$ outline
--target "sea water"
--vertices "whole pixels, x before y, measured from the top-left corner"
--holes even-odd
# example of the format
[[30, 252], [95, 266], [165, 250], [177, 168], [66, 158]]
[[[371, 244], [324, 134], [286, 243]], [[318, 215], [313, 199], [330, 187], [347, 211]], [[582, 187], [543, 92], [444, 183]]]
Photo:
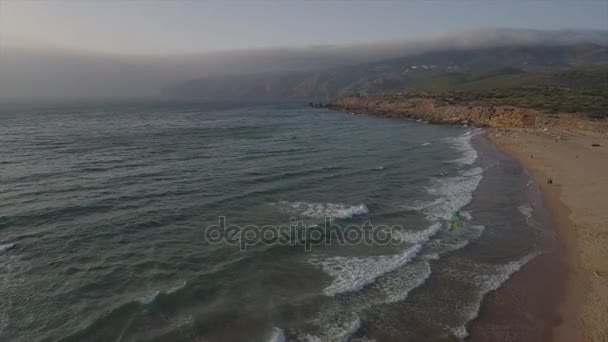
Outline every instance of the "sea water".
[[[0, 340], [13, 341], [196, 341], [346, 341], [350, 339], [389, 341], [464, 338], [486, 294], [500, 287], [511, 275], [543, 251], [535, 247], [533, 230], [529, 226], [530, 210], [524, 194], [528, 179], [519, 165], [509, 160], [479, 156], [473, 143], [483, 135], [480, 130], [373, 117], [308, 108], [301, 103], [179, 103], [159, 102], [155, 103], [3, 105], [0, 111]], [[243, 245], [208, 241], [207, 228], [218, 224], [218, 216], [234, 227], [286, 226], [300, 221], [308, 227], [327, 228], [327, 218], [340, 230], [365, 223], [391, 227], [391, 244], [329, 242], [310, 245], [305, 241]], [[462, 215], [459, 229], [448, 231], [450, 217], [458, 210]]]

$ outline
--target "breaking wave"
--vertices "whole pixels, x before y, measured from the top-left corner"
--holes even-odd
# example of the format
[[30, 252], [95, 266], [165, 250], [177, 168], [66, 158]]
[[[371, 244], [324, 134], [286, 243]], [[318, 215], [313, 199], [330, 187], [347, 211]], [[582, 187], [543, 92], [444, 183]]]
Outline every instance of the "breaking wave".
[[274, 327], [271, 332], [268, 342], [284, 342], [286, 341], [284, 332], [283, 331], [283, 330], [277, 327]]
[[308, 259], [311, 264], [320, 266], [322, 270], [334, 278], [333, 283], [324, 289], [324, 293], [329, 296], [332, 296], [340, 293], [357, 291], [372, 283], [379, 277], [404, 265], [414, 258], [421, 249], [421, 245], [419, 244], [405, 250], [402, 254], [367, 257], [349, 257], [315, 258]]
[[136, 299], [136, 301], [143, 305], [147, 305], [152, 304], [161, 293], [168, 295], [173, 294], [182, 289], [187, 285], [187, 284], [186, 280], [180, 284], [163, 291], [156, 291], [152, 294], [145, 295]]
[[543, 253], [535, 252], [503, 265], [482, 264], [467, 262], [467, 267], [452, 271], [450, 276], [459, 281], [473, 285], [479, 289], [478, 295], [476, 300], [463, 308], [463, 314], [466, 318], [464, 323], [460, 326], [451, 329], [452, 333], [459, 338], [464, 338], [468, 336], [468, 332], [466, 328], [466, 324], [474, 319], [478, 316], [483, 298], [489, 293], [498, 289], [518, 271], [533, 259]]
[[526, 204], [523, 204], [517, 207], [517, 208], [519, 212], [523, 215], [527, 223], [529, 220], [532, 216], [533, 208], [530, 206]]
[[472, 147], [471, 142], [472, 137], [476, 136], [482, 132], [483, 130], [475, 129], [466, 132], [462, 135], [454, 138], [445, 138], [444, 141], [449, 142], [453, 148], [462, 153], [461, 157], [451, 161], [456, 163], [468, 165], [473, 164], [477, 158], [477, 151]]
[[0, 255], [4, 254], [6, 252], [11, 249], [15, 247], [15, 243], [11, 243], [9, 244], [4, 244], [0, 245]]
[[272, 205], [287, 213], [292, 215], [296, 215], [309, 218], [314, 218], [319, 219], [328, 217], [342, 219], [347, 219], [356, 216], [364, 215], [369, 213], [369, 210], [365, 204], [351, 205], [339, 203], [319, 203], [297, 202], [293, 202], [281, 201]]

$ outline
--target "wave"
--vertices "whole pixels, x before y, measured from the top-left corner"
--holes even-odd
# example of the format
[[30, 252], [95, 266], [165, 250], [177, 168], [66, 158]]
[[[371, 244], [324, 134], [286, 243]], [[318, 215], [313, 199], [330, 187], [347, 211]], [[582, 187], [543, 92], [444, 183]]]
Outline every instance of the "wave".
[[187, 281], [185, 281], [180, 284], [169, 289], [164, 292], [167, 294], [172, 294], [182, 289], [187, 285]]
[[461, 216], [468, 220], [469, 222], [472, 218], [472, 216], [470, 212], [468, 211], [461, 211]]
[[517, 207], [517, 208], [520, 213], [524, 216], [526, 222], [530, 221], [529, 220], [532, 216], [533, 209], [530, 205], [526, 204], [523, 204]]
[[148, 305], [154, 302], [159, 294], [161, 292], [157, 291], [156, 292], [150, 295], [146, 295], [141, 297], [137, 299], [137, 303], [138, 302], [143, 305]]
[[[467, 169], [462, 171], [458, 176], [446, 178], [447, 177], [440, 177], [434, 178], [432, 184], [426, 188], [428, 194], [438, 197], [433, 200], [428, 202], [419, 202], [405, 207], [406, 209], [417, 211], [424, 213], [431, 222], [439, 220], [449, 220], [452, 214], [469, 204], [473, 197], [473, 193], [477, 188], [483, 176], [484, 170], [480, 167], [472, 166]], [[479, 134], [479, 130], [471, 130], [458, 137], [443, 139], [452, 143], [452, 147], [463, 154], [462, 157], [452, 161], [465, 165], [471, 165], [477, 160], [477, 153], [470, 141], [473, 136]]]
[[451, 161], [455, 163], [468, 165], [472, 164], [476, 161], [477, 157], [477, 151], [473, 147], [471, 143], [471, 139], [483, 131], [475, 128], [474, 130], [470, 130], [459, 136], [454, 138], [445, 138], [444, 141], [451, 143], [452, 148], [456, 149], [457, 151], [463, 153], [462, 157]]
[[136, 301], [143, 305], [147, 305], [151, 304], [155, 301], [159, 294], [164, 294], [168, 295], [173, 294], [182, 289], [187, 285], [187, 284], [186, 280], [180, 284], [163, 291], [156, 291], [152, 294], [148, 295], [145, 295], [136, 299]]
[[324, 294], [331, 296], [341, 293], [357, 291], [374, 282], [380, 276], [396, 269], [406, 264], [418, 254], [421, 248], [421, 244], [417, 244], [410, 248], [399, 254], [367, 257], [348, 257], [312, 258], [308, 260], [311, 264], [320, 266], [322, 270], [333, 277], [333, 282], [323, 290]]
[[[400, 241], [415, 244], [399, 254], [368, 257], [344, 257], [316, 258], [308, 260], [313, 264], [320, 266], [322, 270], [334, 278], [333, 283], [324, 289], [325, 294], [331, 296], [340, 293], [357, 291], [374, 282], [377, 278], [405, 265], [415, 257], [429, 240], [440, 232], [444, 221], [449, 219], [454, 212], [463, 208], [472, 200], [473, 193], [478, 186], [483, 176], [483, 170], [479, 167], [473, 167], [456, 177], [439, 179], [435, 179], [434, 184], [427, 189], [430, 194], [438, 196], [434, 201], [422, 204], [416, 208], [425, 214], [431, 223], [427, 229], [419, 231], [393, 231], [393, 237]], [[478, 157], [470, 142], [471, 137], [478, 133], [474, 129], [460, 136], [453, 139], [455, 147], [464, 153], [468, 163], [472, 163]], [[465, 241], [453, 246], [460, 249], [469, 242]], [[315, 214], [323, 211], [313, 206]], [[483, 227], [477, 230], [477, 238], [481, 233]], [[466, 218], [470, 221], [470, 213]]]
[[428, 193], [440, 197], [421, 208], [422, 212], [428, 215], [429, 219], [438, 218], [448, 220], [454, 212], [461, 209], [468, 204], [472, 200], [473, 194], [480, 182], [483, 176], [483, 170], [479, 167], [475, 167], [458, 176], [444, 179], [442, 178], [435, 179], [434, 183], [426, 189]]
[[457, 337], [463, 339], [468, 336], [466, 325], [478, 316], [483, 298], [489, 293], [498, 289], [518, 271], [533, 259], [543, 253], [539, 252], [533, 252], [517, 260], [515, 260], [503, 265], [482, 264], [467, 262], [467, 267], [457, 270], [453, 270], [449, 275], [459, 281], [473, 285], [479, 289], [477, 300], [463, 308], [467, 311], [463, 312], [465, 319], [462, 325], [448, 329]]
[[15, 247], [17, 245], [14, 243], [11, 243], [7, 244], [1, 244], [0, 247], [0, 255], [1, 255], [5, 253], [9, 250]]
[[[320, 312], [319, 322], [320, 334], [324, 336], [331, 336], [330, 340], [346, 340], [358, 330], [361, 323], [358, 315], [364, 310], [377, 305], [404, 301], [412, 290], [424, 284], [432, 275], [430, 260], [438, 259], [442, 254], [462, 248], [482, 234], [484, 227], [467, 225], [450, 234], [444, 234], [442, 228], [453, 212], [460, 210], [469, 203], [483, 176], [483, 170], [479, 167], [469, 166], [456, 177], [434, 179], [432, 184], [426, 189], [429, 194], [437, 196], [433, 201], [424, 203], [412, 208], [425, 214], [431, 225], [427, 228], [417, 231], [398, 230], [393, 232], [393, 238], [412, 245], [399, 254], [367, 257], [315, 257], [308, 260], [311, 264], [318, 266], [333, 278], [332, 283], [323, 290], [324, 294], [333, 298], [334, 304], [345, 301], [336, 308]], [[302, 202], [288, 202], [291, 208], [287, 211], [314, 218], [326, 216], [329, 211], [353, 210], [353, 206], [347, 207], [343, 204], [314, 204]], [[472, 130], [452, 140], [452, 145], [457, 151], [462, 153], [462, 157], [456, 160], [459, 164], [470, 165], [476, 161], [477, 153], [469, 142], [478, 131]], [[306, 341], [317, 341], [326, 340], [313, 335], [307, 335]], [[463, 213], [462, 217], [468, 222], [472, 219], [470, 213]], [[346, 311], [355, 316], [344, 317]]]
[[404, 301], [412, 290], [424, 284], [431, 275], [432, 273], [431, 266], [428, 258], [423, 258], [420, 260], [408, 265], [395, 274], [387, 276], [378, 286], [386, 297], [381, 301], [384, 303], [394, 303]]
[[[340, 340], [347, 325], [354, 320], [353, 316], [357, 319], [362, 312], [379, 305], [401, 302], [406, 300], [411, 291], [423, 285], [432, 275], [431, 260], [438, 259], [440, 255], [464, 247], [471, 241], [480, 236], [484, 228], [483, 226], [471, 226], [466, 229], [460, 230], [458, 234], [450, 234], [441, 238], [432, 239], [427, 243], [416, 246], [425, 246], [416, 257], [402, 266], [378, 276], [376, 280], [358, 291], [353, 291], [332, 297], [332, 301], [319, 312], [319, 316], [316, 320], [320, 332], [318, 336], [307, 335], [315, 338], [303, 338], [298, 340], [309, 341]], [[353, 270], [347, 266], [340, 278], [348, 280], [347, 275]], [[428, 233], [435, 230], [436, 225], [431, 229], [426, 229], [427, 234], [420, 235], [419, 240], [424, 241]]]
[[[390, 274], [377, 285], [382, 289], [386, 296], [384, 303], [392, 303], [402, 301], [406, 299], [410, 291], [422, 285], [432, 274], [431, 266], [429, 261], [439, 259], [440, 255], [463, 248], [472, 241], [480, 237], [485, 227], [481, 225], [475, 225], [459, 230], [451, 234], [444, 238], [430, 239], [433, 236], [429, 236], [429, 240], [424, 246], [424, 251], [418, 256], [417, 260], [407, 265], [394, 274]], [[438, 223], [432, 226], [437, 226], [442, 227]]]
[[332, 336], [335, 336], [334, 341], [340, 341], [347, 342], [349, 341], [351, 336], [355, 334], [360, 328], [361, 324], [360, 318], [357, 317], [357, 318], [352, 321], [348, 324], [341, 327], [340, 326], [341, 330], [336, 333], [332, 334]]
[[419, 243], [428, 241], [431, 237], [437, 234], [441, 230], [442, 224], [437, 222], [432, 224], [429, 228], [422, 230], [415, 231], [401, 230], [393, 230], [392, 235], [393, 239], [401, 242], [405, 242], [417, 244]]
[[424, 142], [426, 143], [422, 143], [421, 146], [429, 146], [432, 144], [429, 142]]
[[297, 202], [293, 202], [281, 201], [272, 205], [289, 214], [301, 216], [309, 218], [315, 218], [319, 219], [328, 217], [342, 219], [346, 219], [362, 215], [369, 213], [369, 210], [365, 204], [351, 205], [339, 203], [319, 203]]
[[[471, 241], [480, 236], [484, 228], [483, 226], [472, 226], [441, 238], [429, 239], [434, 236], [430, 232], [441, 232], [436, 230], [438, 224], [426, 230], [416, 238], [410, 237], [409, 240], [428, 241], [415, 246], [424, 246], [417, 256], [402, 266], [378, 276], [375, 281], [359, 291], [353, 291], [332, 297], [332, 301], [320, 312], [316, 320], [320, 332], [318, 336], [312, 335], [296, 340], [303, 341], [318, 341], [335, 340], [340, 341], [349, 323], [359, 318], [362, 312], [379, 305], [401, 302], [406, 300], [411, 291], [423, 285], [432, 276], [431, 260], [438, 259], [440, 255], [464, 247]], [[345, 276], [352, 271], [347, 265], [342, 278], [348, 280]], [[351, 329], [351, 336], [359, 329]]]
[[355, 316], [351, 319], [343, 319], [338, 322], [333, 322], [328, 325], [326, 324], [323, 330], [317, 335], [309, 334], [311, 333], [300, 334], [294, 338], [290, 338], [289, 341], [296, 340], [294, 341], [315, 342], [331, 341], [340, 342], [346, 342], [351, 341], [352, 336], [361, 328], [361, 319], [357, 316]]
[[283, 331], [283, 330], [277, 327], [273, 327], [269, 338], [268, 341], [269, 342], [284, 342], [286, 341], [284, 332]]
[[[441, 231], [442, 225], [434, 222], [428, 229], [417, 232], [395, 232], [400, 235], [396, 239], [415, 244], [399, 254], [367, 257], [348, 257], [312, 258], [308, 260], [311, 264], [320, 266], [323, 271], [333, 277], [333, 282], [323, 290], [325, 295], [332, 296], [341, 293], [358, 291], [374, 282], [379, 278], [404, 266], [414, 259], [425, 246], [431, 252], [425, 255], [426, 259], [436, 259], [441, 254], [461, 248], [467, 245], [470, 241], [479, 237], [485, 227], [479, 225], [459, 230], [456, 237], [450, 236], [447, 240], [439, 239], [428, 242]], [[430, 268], [429, 273], [424, 275], [424, 279], [430, 275]], [[392, 298], [399, 295], [392, 293]], [[404, 296], [402, 292], [399, 296]]]

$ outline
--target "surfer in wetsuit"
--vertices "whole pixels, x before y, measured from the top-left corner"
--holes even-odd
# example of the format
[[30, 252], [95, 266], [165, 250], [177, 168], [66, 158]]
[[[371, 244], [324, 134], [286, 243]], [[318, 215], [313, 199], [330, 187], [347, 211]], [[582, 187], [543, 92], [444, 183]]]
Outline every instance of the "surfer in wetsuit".
[[460, 213], [461, 212], [457, 211], [452, 215], [451, 219], [449, 231], [452, 231], [460, 227], [461, 225], [461, 220]]

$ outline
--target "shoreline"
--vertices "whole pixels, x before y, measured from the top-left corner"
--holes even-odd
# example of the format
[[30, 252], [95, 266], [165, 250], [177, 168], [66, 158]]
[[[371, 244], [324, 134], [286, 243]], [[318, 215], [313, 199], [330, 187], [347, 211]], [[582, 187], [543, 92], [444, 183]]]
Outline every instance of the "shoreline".
[[[538, 188], [542, 211], [546, 212], [546, 223], [554, 234], [554, 251], [547, 262], [535, 260], [518, 272], [500, 288], [488, 295], [484, 317], [480, 314], [470, 325], [473, 330], [481, 327], [478, 337], [470, 336], [469, 340], [483, 341], [484, 334], [498, 327], [508, 341], [608, 341], [608, 278], [608, 260], [606, 250], [608, 243], [608, 143], [608, 121], [588, 118], [566, 113], [549, 114], [544, 112], [530, 113], [514, 108], [507, 114], [499, 113], [498, 107], [481, 108], [471, 115], [470, 108], [455, 106], [440, 106], [422, 99], [376, 98], [344, 98], [333, 104], [330, 109], [358, 114], [423, 121], [438, 124], [453, 124], [483, 128], [489, 144], [493, 144], [499, 152], [506, 153], [519, 162]], [[496, 298], [504, 295], [515, 297], [531, 311], [518, 310], [515, 303], [501, 303]], [[528, 316], [523, 321], [536, 320], [536, 327], [544, 327], [541, 332], [520, 327], [519, 316]], [[497, 308], [511, 310], [510, 315], [498, 312]], [[521, 333], [531, 333], [535, 338], [522, 338]], [[545, 293], [552, 292], [552, 297]]]
[[[558, 306], [564, 296], [564, 265], [562, 261], [554, 220], [544, 205], [539, 187], [518, 158], [495, 144], [486, 134], [481, 134], [474, 145], [480, 159], [488, 168], [482, 183], [476, 191], [477, 207], [481, 198], [488, 207], [480, 207], [489, 214], [495, 210], [491, 203], [497, 198], [498, 202], [509, 207], [516, 205], [518, 213], [526, 216], [522, 220], [518, 214], [511, 218], [502, 217], [500, 223], [487, 221], [488, 215], [480, 216], [480, 224], [487, 224], [495, 230], [509, 230], [501, 239], [525, 238], [529, 242], [513, 246], [512, 252], [524, 255], [530, 254], [530, 248], [536, 256], [514, 273], [496, 289], [486, 294], [481, 303], [477, 317], [466, 325], [470, 335], [465, 340], [473, 342], [498, 341], [553, 341], [552, 331], [559, 321]], [[524, 186], [513, 183], [514, 178], [524, 182]], [[496, 191], [505, 195], [496, 196]], [[493, 241], [500, 244], [501, 240]]]
[[[543, 205], [548, 211], [557, 229], [557, 235], [565, 273], [563, 293], [557, 309], [558, 318], [550, 331], [548, 340], [557, 341], [601, 341], [608, 340], [608, 328], [605, 323], [608, 319], [608, 263], [602, 248], [608, 244], [608, 213], [601, 209], [608, 193], [608, 152], [607, 143], [600, 135], [586, 132], [560, 131], [550, 132], [533, 129], [520, 129], [498, 130], [487, 129], [487, 136], [498, 148], [510, 154], [519, 160], [537, 184], [541, 193]], [[600, 147], [591, 147], [591, 143], [599, 143]], [[549, 177], [553, 182], [548, 184]]]
[[[478, 331], [477, 337], [473, 332], [467, 340], [482, 341], [492, 329], [505, 333], [505, 341], [608, 341], [608, 279], [608, 259], [605, 249], [608, 244], [608, 176], [608, 121], [587, 119], [579, 116], [561, 113], [557, 115], [542, 113], [536, 116], [534, 124], [511, 124], [527, 114], [514, 113], [515, 117], [501, 118], [500, 124], [486, 125], [459, 110], [449, 113], [449, 120], [432, 120], [435, 106], [402, 108], [412, 103], [379, 100], [360, 103], [360, 99], [348, 98], [330, 109], [391, 118], [416, 119], [438, 124], [455, 124], [483, 128], [489, 144], [493, 144], [497, 151], [507, 154], [519, 162], [538, 188], [541, 201], [539, 209], [547, 214], [545, 223], [554, 234], [554, 246], [548, 258], [541, 256], [517, 272], [500, 288], [487, 295], [477, 318], [470, 323], [471, 331]], [[505, 296], [519, 301], [520, 307], [515, 303], [509, 303]], [[529, 328], [535, 319], [535, 328], [542, 327], [542, 331]], [[499, 311], [505, 308], [509, 313]]]

